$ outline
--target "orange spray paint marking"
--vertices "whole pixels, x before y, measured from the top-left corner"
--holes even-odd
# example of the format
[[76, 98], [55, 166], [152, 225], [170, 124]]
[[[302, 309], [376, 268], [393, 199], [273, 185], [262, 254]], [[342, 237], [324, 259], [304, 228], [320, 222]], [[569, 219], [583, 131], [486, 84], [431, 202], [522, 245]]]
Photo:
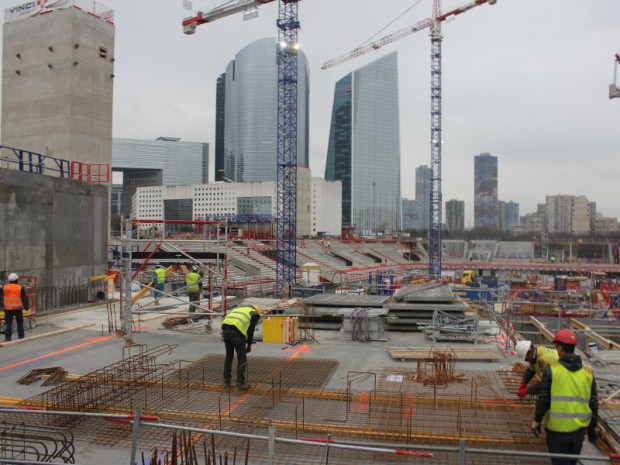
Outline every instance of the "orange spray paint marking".
[[110, 339], [115, 336], [110, 335], [105, 337], [96, 338], [84, 343], [66, 347], [65, 348], [29, 359], [9, 365], [7, 365], [0, 367], [0, 371], [4, 371], [31, 363], [48, 358], [61, 354], [68, 352], [86, 347], [97, 343], [106, 341]]
[[310, 352], [310, 348], [307, 344], [303, 344], [297, 347], [293, 347], [284, 349], [285, 352], [290, 353], [308, 353]]
[[407, 418], [411, 418], [412, 417], [414, 412], [413, 405], [413, 396], [410, 394], [408, 394], [406, 398], [407, 400], [408, 407], [406, 409], [406, 414]]
[[365, 403], [369, 397], [369, 395], [367, 391], [362, 391], [362, 393], [360, 395], [360, 405], [358, 405], [357, 410], [357, 411], [361, 411], [366, 409], [367, 408], [367, 404]]

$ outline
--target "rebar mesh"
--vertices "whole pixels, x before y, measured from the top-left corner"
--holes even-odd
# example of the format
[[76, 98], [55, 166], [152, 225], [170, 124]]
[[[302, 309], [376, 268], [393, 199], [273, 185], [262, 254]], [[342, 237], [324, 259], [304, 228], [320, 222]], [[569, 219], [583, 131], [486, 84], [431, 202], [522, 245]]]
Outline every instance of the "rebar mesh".
[[[534, 407], [532, 402], [519, 400], [515, 397], [517, 372], [456, 370], [447, 377], [430, 376], [415, 369], [396, 367], [385, 368], [379, 373], [349, 373], [345, 388], [333, 391], [323, 388], [337, 367], [337, 361], [299, 358], [250, 357], [247, 378], [255, 386], [248, 392], [239, 392], [221, 386], [223, 355], [211, 354], [196, 361], [157, 362], [158, 357], [170, 351], [169, 345], [151, 350], [144, 349], [137, 354], [46, 392], [26, 402], [51, 410], [87, 412], [115, 412], [132, 413], [138, 408], [142, 414], [159, 416], [162, 422], [199, 428], [267, 435], [269, 425], [275, 426], [278, 437], [331, 439], [376, 445], [387, 444], [426, 446], [456, 446], [463, 438], [469, 447], [510, 450], [547, 451], [543, 439], [533, 439], [529, 427]], [[437, 451], [433, 459], [372, 452], [344, 451], [333, 448], [277, 443], [275, 464], [372, 464], [458, 463], [457, 453]], [[37, 417], [33, 414], [22, 414], [27, 421], [56, 425], [70, 425], [77, 440], [104, 447], [130, 448], [131, 425], [83, 417]], [[192, 439], [198, 443], [206, 441], [196, 449], [216, 446], [218, 454], [239, 455], [247, 448], [247, 440], [216, 436], [213, 441], [201, 433], [192, 433]], [[142, 451], [169, 450], [171, 431], [142, 426], [139, 435], [139, 446]], [[547, 464], [548, 460], [500, 457], [484, 454], [468, 455], [466, 464]], [[251, 464], [268, 463], [267, 442], [252, 439], [250, 449]]]

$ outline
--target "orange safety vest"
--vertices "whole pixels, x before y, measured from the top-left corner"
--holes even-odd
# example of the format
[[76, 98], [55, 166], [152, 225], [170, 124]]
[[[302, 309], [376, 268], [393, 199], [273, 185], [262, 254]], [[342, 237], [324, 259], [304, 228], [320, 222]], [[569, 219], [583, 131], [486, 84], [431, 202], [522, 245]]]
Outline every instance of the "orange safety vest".
[[23, 308], [23, 302], [22, 304], [21, 294], [22, 286], [18, 284], [11, 283], [4, 285], [3, 290], [4, 302], [4, 306], [5, 310], [19, 310]]

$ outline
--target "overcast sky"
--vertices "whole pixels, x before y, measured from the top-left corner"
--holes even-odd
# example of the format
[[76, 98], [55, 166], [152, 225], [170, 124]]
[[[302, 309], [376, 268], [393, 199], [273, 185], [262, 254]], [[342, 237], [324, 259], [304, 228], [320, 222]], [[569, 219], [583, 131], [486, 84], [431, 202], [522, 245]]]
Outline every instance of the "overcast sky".
[[[466, 201], [466, 226], [473, 225], [473, 156], [486, 151], [499, 158], [499, 199], [520, 202], [520, 215], [533, 211], [546, 195], [563, 194], [586, 195], [604, 215], [620, 217], [620, 159], [620, 99], [608, 100], [608, 88], [614, 77], [613, 55], [620, 52], [620, 0], [498, 0], [496, 5], [482, 5], [443, 25], [443, 201], [454, 198]], [[187, 141], [210, 142], [213, 155], [215, 126], [215, 81], [238, 50], [256, 39], [276, 36], [277, 1], [259, 8], [259, 18], [244, 22], [238, 14], [199, 27], [195, 35], [182, 34], [181, 20], [192, 13], [182, 8], [182, 0], [108, 0], [101, 2], [114, 9], [116, 31], [115, 56], [114, 137], [154, 139], [159, 136], [175, 136]], [[322, 63], [356, 48], [410, 8], [406, 14], [377, 36], [385, 35], [431, 16], [432, 0], [304, 0], [299, 2], [300, 42], [310, 64], [310, 161], [313, 175], [323, 177], [329, 132], [329, 123], [335, 82], [346, 74], [390, 52], [398, 50], [403, 197], [415, 198], [415, 167], [430, 163], [430, 41], [427, 29], [326, 71], [320, 69]], [[443, 0], [444, 11], [470, 2]], [[215, 2], [194, 0], [194, 10], [205, 9]], [[21, 3], [4, 0], [4, 8]]]

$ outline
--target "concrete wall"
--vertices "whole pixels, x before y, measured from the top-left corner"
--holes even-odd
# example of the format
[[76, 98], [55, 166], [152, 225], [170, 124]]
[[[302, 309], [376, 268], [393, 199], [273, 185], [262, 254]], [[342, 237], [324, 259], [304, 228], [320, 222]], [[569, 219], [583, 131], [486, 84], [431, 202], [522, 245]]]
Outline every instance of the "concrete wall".
[[105, 274], [107, 265], [107, 253], [106, 249], [108, 216], [108, 192], [105, 186], [4, 169], [0, 169], [0, 273], [16, 272], [21, 275], [35, 275], [39, 286], [63, 285], [67, 283], [88, 283], [88, 277]]
[[4, 24], [3, 29], [2, 111], [2, 145], [13, 147], [71, 161], [111, 164], [112, 150], [112, 121], [114, 54], [114, 25], [83, 10], [69, 8]]

